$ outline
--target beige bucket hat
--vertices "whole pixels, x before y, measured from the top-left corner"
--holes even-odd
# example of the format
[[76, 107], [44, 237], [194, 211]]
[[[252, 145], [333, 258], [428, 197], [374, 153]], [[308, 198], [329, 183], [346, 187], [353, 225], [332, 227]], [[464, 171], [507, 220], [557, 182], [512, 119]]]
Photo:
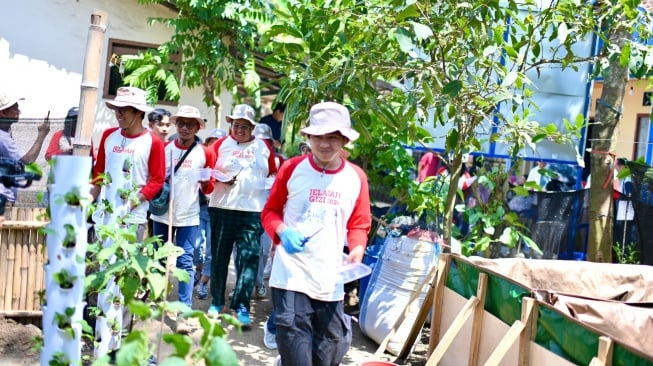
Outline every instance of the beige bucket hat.
[[324, 102], [316, 104], [310, 109], [309, 116], [309, 126], [302, 129], [301, 132], [307, 135], [324, 135], [338, 131], [350, 141], [356, 140], [359, 136], [358, 132], [351, 128], [351, 121], [348, 109], [343, 105], [333, 102]]
[[107, 108], [114, 109], [122, 107], [130, 106], [138, 110], [143, 112], [148, 113], [154, 109], [148, 105], [146, 101], [146, 93], [144, 90], [134, 87], [119, 87], [116, 93], [116, 96], [113, 101], [106, 101]]
[[246, 104], [239, 104], [234, 107], [231, 115], [226, 115], [226, 119], [228, 123], [232, 123], [235, 120], [240, 119], [244, 119], [250, 121], [255, 127], [258, 123], [255, 120], [255, 113], [254, 109], [250, 106]]
[[177, 113], [170, 117], [170, 122], [175, 125], [178, 118], [188, 118], [196, 120], [199, 124], [201, 129], [205, 128], [206, 124], [204, 120], [200, 115], [199, 109], [193, 106], [188, 105], [184, 105], [179, 107]]

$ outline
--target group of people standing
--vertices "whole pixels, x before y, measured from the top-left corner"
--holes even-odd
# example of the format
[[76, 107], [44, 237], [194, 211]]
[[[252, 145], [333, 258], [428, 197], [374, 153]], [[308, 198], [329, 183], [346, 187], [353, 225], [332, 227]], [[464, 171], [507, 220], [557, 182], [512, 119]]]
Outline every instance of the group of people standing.
[[[187, 271], [191, 281], [179, 283], [179, 300], [191, 308], [196, 266], [196, 248], [205, 241], [206, 251], [197, 294], [201, 298], [212, 297], [208, 315], [231, 312], [245, 328], [251, 327], [250, 309], [252, 293], [266, 294], [261, 274], [268, 255], [273, 256], [269, 283], [275, 314], [266, 324], [273, 323], [275, 340], [280, 355], [276, 362], [285, 365], [337, 365], [347, 352], [351, 339], [351, 326], [343, 308], [344, 284], [336, 282], [336, 269], [345, 262], [361, 262], [371, 225], [370, 202], [366, 175], [360, 168], [346, 160], [344, 146], [360, 136], [352, 127], [348, 109], [341, 104], [330, 102], [319, 103], [311, 107], [308, 126], [300, 131], [307, 141], [300, 146], [302, 154], [285, 161], [276, 152], [283, 142], [280, 135], [284, 106], [278, 103], [264, 125], [256, 121], [254, 108], [245, 104], [236, 105], [226, 119], [230, 127], [228, 132], [212, 130], [204, 144], [197, 136], [198, 131], [207, 126], [197, 107], [180, 105], [175, 115], [163, 109], [153, 109], [147, 104], [144, 90], [132, 87], [121, 87], [113, 100], [105, 103], [114, 113], [118, 125], [103, 132], [93, 164], [91, 196], [94, 201], [103, 198], [102, 180], [111, 164], [128, 157], [134, 193], [127, 222], [137, 227], [137, 240], [143, 241], [150, 220], [152, 233], [167, 242], [171, 225], [172, 242], [183, 250], [176, 263], [177, 268]], [[173, 175], [171, 213], [148, 213], [148, 203], [159, 193], [169, 175]], [[64, 128], [49, 145], [47, 158], [72, 153], [73, 123]], [[49, 130], [49, 124], [40, 125], [35, 146], [24, 156], [18, 153], [15, 144], [5, 144], [1, 153], [27, 162], [34, 161]], [[19, 114], [18, 102], [0, 95], [0, 121]], [[226, 286], [229, 264], [235, 246], [236, 283], [231, 300], [227, 305]], [[187, 320], [177, 317], [176, 332], [189, 334], [193, 329]], [[0, 140], [10, 140], [6, 129], [0, 128]], [[176, 134], [171, 140], [167, 136], [171, 126], [176, 126]], [[67, 117], [72, 121], [78, 112], [76, 108], [70, 110]], [[270, 247], [261, 255], [262, 238]], [[149, 125], [143, 125], [147, 116]]]

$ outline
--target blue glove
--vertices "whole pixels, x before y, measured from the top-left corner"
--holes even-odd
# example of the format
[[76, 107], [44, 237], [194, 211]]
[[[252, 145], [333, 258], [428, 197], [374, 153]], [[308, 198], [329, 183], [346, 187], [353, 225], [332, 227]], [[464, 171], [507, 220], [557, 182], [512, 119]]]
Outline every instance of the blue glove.
[[301, 252], [304, 250], [304, 241], [305, 237], [301, 233], [294, 229], [287, 227], [280, 234], [281, 241], [284, 248], [289, 254], [293, 254]]

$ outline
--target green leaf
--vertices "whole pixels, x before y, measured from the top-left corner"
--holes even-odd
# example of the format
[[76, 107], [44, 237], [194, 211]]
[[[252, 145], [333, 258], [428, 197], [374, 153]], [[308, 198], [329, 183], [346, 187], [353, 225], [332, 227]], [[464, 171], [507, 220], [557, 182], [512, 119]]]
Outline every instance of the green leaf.
[[190, 281], [190, 276], [188, 272], [184, 269], [177, 268], [173, 268], [172, 272], [173, 274], [179, 281], [188, 282]]
[[501, 86], [504, 87], [509, 87], [513, 85], [517, 79], [518, 78], [518, 74], [516, 72], [512, 71], [510, 71], [502, 81]]
[[429, 38], [433, 36], [433, 32], [430, 27], [427, 26], [423, 24], [411, 21], [407, 23], [412, 24], [415, 35], [418, 40], [424, 40]]
[[163, 334], [163, 341], [173, 346], [175, 350], [174, 355], [179, 357], [184, 358], [188, 355], [192, 347], [192, 339], [186, 335], [176, 334]]
[[556, 125], [552, 123], [546, 125], [544, 129], [549, 134], [554, 134], [559, 131], [558, 130]]
[[40, 177], [44, 176], [43, 175], [43, 172], [40, 166], [36, 163], [29, 163], [24, 166], [25, 172], [34, 174]]
[[534, 136], [533, 136], [531, 140], [534, 143], [536, 143], [546, 138], [547, 136], [547, 134], [538, 134]]
[[419, 10], [415, 4], [410, 4], [402, 9], [402, 10], [398, 12], [395, 18], [398, 23], [403, 22], [405, 19], [410, 18], [417, 18], [421, 15], [420, 14]]
[[447, 135], [446, 142], [446, 146], [448, 150], [453, 150], [458, 144], [459, 139], [459, 135], [458, 130], [455, 129], [451, 129]]
[[128, 303], [128, 308], [131, 313], [141, 319], [147, 319], [151, 317], [153, 313], [151, 307], [147, 304], [141, 301], [132, 301]]
[[511, 246], [514, 244], [512, 232], [512, 228], [510, 227], [506, 227], [503, 231], [499, 239], [500, 242], [506, 245]]
[[404, 53], [408, 53], [414, 50], [416, 47], [413, 42], [408, 31], [402, 27], [397, 27], [395, 34], [395, 38], [400, 48]]
[[239, 366], [239, 362], [236, 354], [226, 340], [220, 337], [216, 337], [211, 340], [210, 347], [208, 352], [205, 357], [205, 361], [207, 365], [235, 366]]
[[150, 289], [153, 295], [157, 298], [161, 297], [165, 292], [166, 288], [166, 281], [165, 276], [155, 276], [151, 274], [147, 277]]
[[451, 97], [454, 97], [458, 95], [463, 86], [462, 81], [458, 80], [453, 80], [444, 86], [443, 91], [444, 94], [446, 94]]
[[538, 254], [542, 254], [542, 252], [538, 245], [530, 238], [526, 236], [522, 236], [522, 241], [523, 239], [526, 245], [527, 245]]

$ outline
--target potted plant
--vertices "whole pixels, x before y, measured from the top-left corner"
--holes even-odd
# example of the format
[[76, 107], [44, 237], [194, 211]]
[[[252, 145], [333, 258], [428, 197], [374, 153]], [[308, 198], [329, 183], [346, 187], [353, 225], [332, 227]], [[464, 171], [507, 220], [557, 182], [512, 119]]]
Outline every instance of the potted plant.
[[63, 314], [58, 312], [54, 316], [54, 320], [56, 325], [58, 329], [67, 335], [71, 338], [75, 338], [75, 333], [72, 327], [72, 318], [75, 312], [75, 307], [66, 307]]
[[56, 283], [63, 289], [70, 289], [74, 286], [74, 282], [77, 278], [77, 276], [72, 275], [66, 268], [60, 270], [60, 271], [53, 274], [53, 278]]
[[67, 249], [71, 249], [75, 247], [76, 243], [76, 237], [75, 228], [70, 224], [65, 224], [64, 227], [65, 233], [64, 237], [62, 241], [62, 247]]
[[68, 366], [72, 363], [71, 362], [65, 354], [66, 353], [60, 352], [54, 352], [52, 359], [48, 362], [49, 366]]
[[131, 192], [131, 190], [126, 188], [118, 188], [117, 191], [119, 195], [119, 196], [122, 200], [126, 200], [129, 199]]
[[75, 207], [80, 205], [83, 199], [79, 187], [75, 186], [72, 190], [64, 194], [64, 201], [67, 205]]

